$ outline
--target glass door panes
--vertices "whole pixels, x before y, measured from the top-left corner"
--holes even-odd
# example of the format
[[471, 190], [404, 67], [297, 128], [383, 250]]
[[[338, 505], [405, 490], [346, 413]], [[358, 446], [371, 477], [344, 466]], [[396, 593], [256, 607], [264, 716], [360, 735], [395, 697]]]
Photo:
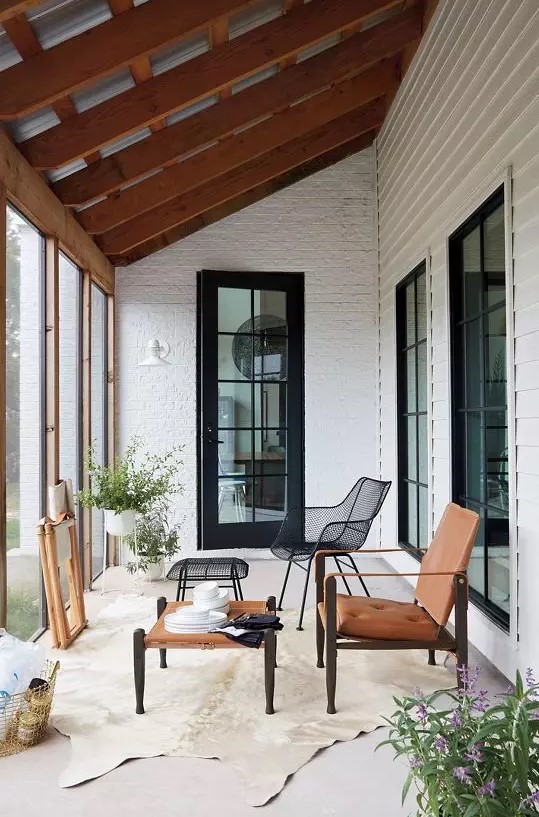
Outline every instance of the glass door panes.
[[397, 392], [398, 414], [398, 488], [398, 532], [400, 545], [411, 547], [427, 548], [430, 538], [430, 527], [428, 519], [428, 434], [427, 389], [428, 380], [427, 363], [427, 321], [426, 268], [423, 262], [399, 286], [396, 293], [397, 323]]
[[42, 451], [42, 425], [43, 407], [41, 381], [44, 351], [43, 311], [44, 238], [40, 233], [14, 210], [8, 206], [7, 215], [6, 341], [6, 463], [7, 593], [7, 628], [14, 635], [26, 640], [40, 630], [44, 623], [41, 589], [41, 575], [35, 530], [37, 521], [43, 516]]
[[[94, 449], [94, 458], [97, 463], [106, 464], [107, 458], [107, 298], [104, 292], [93, 283], [91, 289], [91, 436]], [[106, 544], [106, 535], [104, 525], [104, 515], [101, 509], [92, 508], [92, 578], [96, 577], [102, 572], [104, 551]]]
[[506, 336], [504, 203], [502, 190], [487, 202], [450, 240], [450, 254], [453, 393], [453, 490], [455, 502], [479, 512], [481, 524], [470, 563], [469, 578], [473, 598], [502, 624], [509, 625], [510, 603], [509, 503]]
[[286, 511], [287, 479], [287, 393], [288, 361], [287, 292], [219, 286], [218, 291], [218, 357], [217, 368], [218, 390], [218, 520], [219, 524], [263, 522], [283, 519]]

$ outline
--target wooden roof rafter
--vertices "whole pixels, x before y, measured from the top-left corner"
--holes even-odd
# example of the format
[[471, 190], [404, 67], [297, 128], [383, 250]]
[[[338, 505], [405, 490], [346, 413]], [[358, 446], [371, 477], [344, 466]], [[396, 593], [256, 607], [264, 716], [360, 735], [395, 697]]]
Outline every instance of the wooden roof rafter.
[[[203, 98], [219, 92], [223, 88], [271, 65], [317, 42], [359, 20], [366, 19], [384, 9], [398, 6], [402, 0], [315, 0], [310, 3], [292, 9], [287, 14], [248, 32], [164, 73], [120, 94], [25, 142], [23, 148], [25, 155], [36, 168], [43, 169], [60, 167], [183, 108]], [[144, 8], [161, 0], [152, 0]]]
[[179, 3], [175, 0], [153, 0], [113, 17], [109, 20], [7, 69], [4, 73], [4, 81], [0, 87], [0, 119], [14, 119], [35, 111], [128, 65], [138, 58], [148, 55], [174, 42], [208, 28], [214, 19], [251, 5], [257, 0], [206, 0], [202, 3]]
[[255, 203], [337, 163], [361, 151], [370, 145], [376, 136], [376, 129], [358, 136], [297, 166], [273, 179], [258, 185], [235, 197], [207, 210], [195, 217], [161, 233], [159, 236], [137, 246], [127, 253], [117, 256], [110, 256], [109, 260], [116, 266], [125, 266], [140, 260], [205, 228]]
[[311, 58], [265, 80], [262, 86], [254, 85], [231, 98], [167, 127], [166, 129], [101, 160], [98, 164], [79, 171], [57, 182], [52, 188], [65, 204], [76, 206], [111, 193], [156, 169], [170, 165], [181, 156], [218, 140], [262, 117], [282, 111], [297, 100], [319, 91], [331, 84], [340, 82], [359, 72], [364, 71], [397, 54], [420, 35], [421, 15], [415, 10], [395, 17]]
[[[136, 0], [106, 0], [113, 18], [96, 2], [92, 17], [77, 15], [77, 3], [66, 15], [61, 0], [14, 2], [0, 1], [0, 21], [24, 60], [1, 71], [0, 113], [30, 164], [53, 181], [51, 187], [64, 205], [81, 209], [73, 215], [109, 259], [122, 264], [145, 256], [367, 146], [374, 139], [436, 5], [436, 0], [283, 0], [278, 6], [269, 0], [154, 0], [135, 6]], [[96, 43], [105, 43], [114, 30], [120, 38], [116, 49], [107, 48], [104, 61]], [[69, 71], [65, 71], [65, 58], [70, 56]], [[61, 120], [57, 125], [50, 107]]]
[[302, 137], [293, 140], [261, 156], [198, 187], [184, 195], [160, 205], [145, 213], [103, 234], [97, 241], [105, 255], [119, 255], [171, 228], [205, 211], [287, 171], [364, 133], [379, 128], [384, 118], [386, 107], [385, 100], [381, 98], [334, 120]]

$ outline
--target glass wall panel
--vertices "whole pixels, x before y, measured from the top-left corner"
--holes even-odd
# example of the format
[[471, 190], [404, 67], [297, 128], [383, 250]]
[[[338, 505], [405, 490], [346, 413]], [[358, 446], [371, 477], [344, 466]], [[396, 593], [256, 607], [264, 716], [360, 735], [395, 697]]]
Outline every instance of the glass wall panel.
[[[450, 252], [453, 394], [453, 497], [455, 501], [478, 512], [481, 522], [470, 565], [469, 576], [473, 599], [501, 624], [509, 626], [510, 599], [508, 438], [507, 433], [507, 393], [505, 271], [505, 240], [503, 191], [499, 191], [450, 240]], [[466, 295], [462, 307], [462, 291]]]
[[[96, 462], [103, 464], [107, 461], [107, 338], [107, 296], [96, 285], [92, 283], [91, 294], [91, 434]], [[104, 550], [106, 543], [106, 536], [104, 526], [104, 515], [102, 510], [92, 508], [92, 579], [102, 572]]]
[[81, 422], [80, 355], [80, 314], [81, 272], [65, 255], [60, 254], [59, 265], [59, 397], [60, 431], [59, 453], [60, 463], [60, 478], [72, 480], [74, 492], [80, 489], [80, 446], [79, 441]]
[[8, 593], [7, 625], [10, 632], [23, 639], [29, 638], [43, 626], [40, 569], [35, 530], [37, 521], [43, 516], [42, 453], [42, 397], [41, 378], [44, 354], [43, 309], [43, 275], [44, 241], [42, 235], [13, 209], [8, 206], [7, 213], [6, 345], [6, 471], [7, 581]]

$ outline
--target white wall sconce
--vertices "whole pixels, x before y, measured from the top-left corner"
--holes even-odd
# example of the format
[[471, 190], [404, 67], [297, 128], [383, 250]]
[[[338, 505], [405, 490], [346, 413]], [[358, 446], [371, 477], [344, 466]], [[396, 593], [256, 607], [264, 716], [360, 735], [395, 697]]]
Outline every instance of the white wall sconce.
[[156, 339], [151, 339], [147, 345], [147, 356], [138, 364], [141, 366], [153, 366], [170, 365], [170, 361], [166, 360], [170, 352], [170, 348], [169, 344], [165, 342], [161, 343]]

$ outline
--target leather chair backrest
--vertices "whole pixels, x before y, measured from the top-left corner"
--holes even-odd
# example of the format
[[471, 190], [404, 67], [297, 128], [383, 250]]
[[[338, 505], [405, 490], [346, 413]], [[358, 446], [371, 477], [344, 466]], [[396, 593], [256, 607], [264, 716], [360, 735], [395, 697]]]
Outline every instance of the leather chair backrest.
[[[451, 573], [467, 571], [468, 566], [479, 524], [479, 514], [450, 502], [446, 508], [429, 547], [422, 560], [420, 573], [444, 572]], [[445, 626], [455, 603], [453, 575], [429, 576], [420, 575], [417, 584], [415, 597], [418, 603], [427, 610], [434, 620], [441, 626]]]

